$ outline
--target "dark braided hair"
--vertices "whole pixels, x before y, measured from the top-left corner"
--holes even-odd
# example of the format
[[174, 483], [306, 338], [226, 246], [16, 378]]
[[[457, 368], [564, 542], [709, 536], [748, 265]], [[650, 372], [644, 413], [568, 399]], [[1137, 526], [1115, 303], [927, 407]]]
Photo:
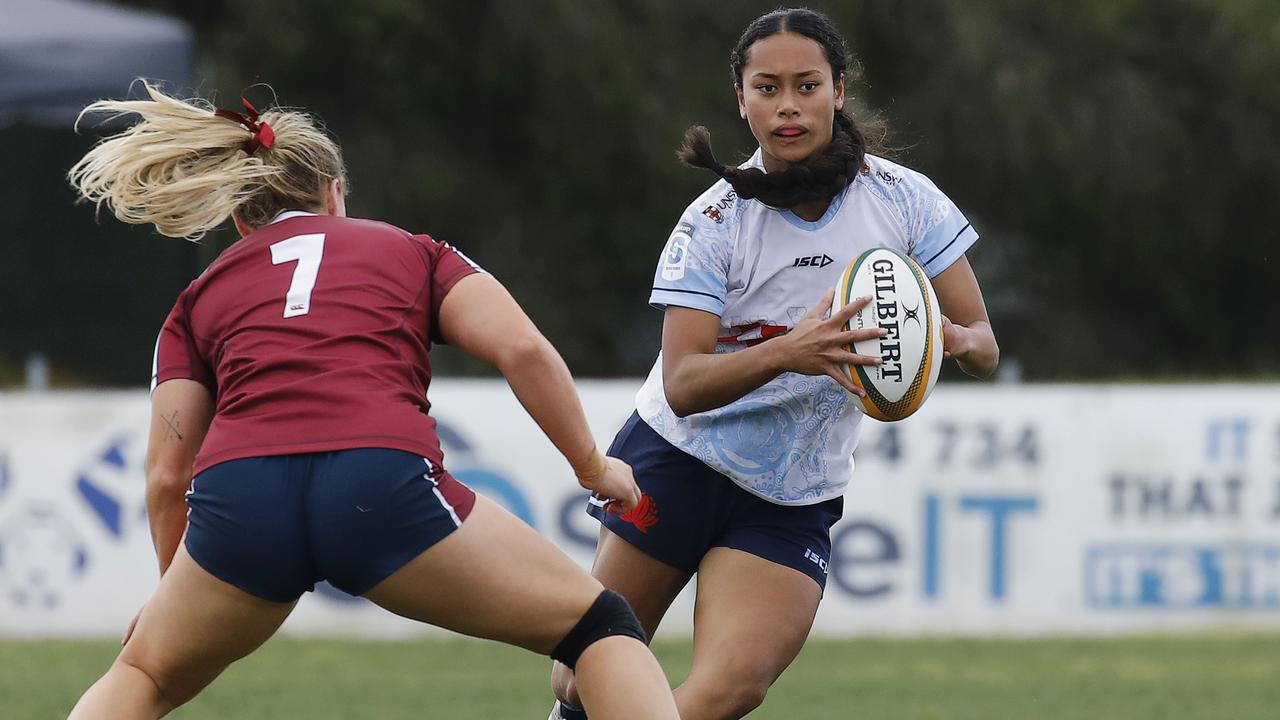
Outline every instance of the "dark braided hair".
[[[709, 131], [703, 126], [689, 127], [677, 157], [690, 166], [709, 169], [730, 183], [741, 198], [754, 198], [772, 207], [791, 207], [807, 201], [829, 201], [854, 180], [864, 164], [866, 141], [862, 132], [855, 122], [841, 110], [835, 110], [832, 141], [821, 150], [779, 172], [768, 173], [758, 168], [728, 167], [716, 160], [711, 148]], [[822, 47], [832, 70], [833, 79], [839, 79], [846, 71], [849, 61], [844, 43], [831, 20], [823, 14], [806, 8], [776, 10], [758, 18], [749, 25], [730, 54], [730, 61], [735, 87], [742, 88], [742, 75], [750, 47], [759, 40], [784, 32], [792, 32], [814, 40]]]

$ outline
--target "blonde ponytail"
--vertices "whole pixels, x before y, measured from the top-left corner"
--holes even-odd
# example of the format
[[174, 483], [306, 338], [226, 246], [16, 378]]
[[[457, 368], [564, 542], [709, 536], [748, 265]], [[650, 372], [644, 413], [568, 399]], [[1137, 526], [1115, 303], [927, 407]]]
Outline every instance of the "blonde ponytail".
[[345, 169], [338, 146], [305, 113], [275, 109], [263, 112], [260, 121], [271, 126], [275, 142], [246, 153], [258, 136], [244, 125], [217, 115], [209, 102], [199, 99], [184, 101], [168, 96], [149, 83], [143, 83], [150, 100], [98, 101], [85, 108], [76, 124], [88, 114], [109, 113], [114, 117], [137, 115], [141, 120], [128, 129], [99, 141], [68, 173], [69, 181], [83, 199], [101, 208], [104, 203], [121, 222], [154, 225], [162, 235], [196, 239], [221, 225], [233, 212], [252, 228], [261, 227], [284, 209], [322, 209], [325, 185], [332, 179], [345, 180]]

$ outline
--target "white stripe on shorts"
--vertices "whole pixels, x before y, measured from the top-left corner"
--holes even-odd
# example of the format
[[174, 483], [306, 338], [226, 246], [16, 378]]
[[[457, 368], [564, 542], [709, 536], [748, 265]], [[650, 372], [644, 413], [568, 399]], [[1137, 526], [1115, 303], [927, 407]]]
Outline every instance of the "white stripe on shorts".
[[442, 505], [448, 512], [456, 527], [460, 527], [462, 522], [455, 510], [440, 491], [436, 480], [431, 476], [435, 469], [430, 460], [424, 457], [422, 461], [427, 465], [428, 471], [423, 477], [432, 483], [434, 493]]
[[462, 523], [461, 519], [459, 518], [454, 509], [445, 498], [438, 487], [433, 487], [433, 491], [441, 503], [448, 512], [456, 527], [460, 527]]

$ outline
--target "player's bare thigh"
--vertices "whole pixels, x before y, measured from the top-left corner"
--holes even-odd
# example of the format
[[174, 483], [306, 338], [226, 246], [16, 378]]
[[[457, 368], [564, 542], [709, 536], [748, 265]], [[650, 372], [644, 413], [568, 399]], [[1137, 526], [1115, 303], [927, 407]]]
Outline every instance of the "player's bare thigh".
[[165, 699], [177, 706], [200, 691], [231, 663], [251, 652], [268, 639], [288, 616], [295, 604], [273, 602], [253, 596], [209, 574], [190, 557], [184, 545], [180, 545], [171, 566], [162, 579], [155, 593], [144, 608], [133, 633], [118, 661], [140, 669], [154, 680]]
[[[602, 525], [591, 574], [606, 587], [617, 592], [627, 599], [649, 638], [653, 636], [671, 604], [688, 582], [692, 575], [657, 560], [636, 548]], [[557, 698], [577, 704], [579, 700], [571, 670], [557, 662], [552, 669], [552, 688]]]
[[689, 678], [675, 693], [683, 716], [695, 718], [712, 717], [741, 717], [760, 704], [769, 688], [798, 655], [808, 636], [823, 592], [805, 573], [738, 550], [718, 546], [709, 551], [700, 566], [694, 622], [694, 656]]
[[459, 528], [368, 591], [364, 597], [397, 614], [470, 635], [498, 640], [546, 654], [571, 630], [602, 591], [601, 584], [534, 530], [489, 499], [477, 495], [475, 507]]
[[673, 601], [688, 583], [692, 575], [660, 561], [638, 549], [602, 525], [600, 532], [591, 574], [606, 587], [617, 592], [627, 599], [648, 635], [652, 637]]

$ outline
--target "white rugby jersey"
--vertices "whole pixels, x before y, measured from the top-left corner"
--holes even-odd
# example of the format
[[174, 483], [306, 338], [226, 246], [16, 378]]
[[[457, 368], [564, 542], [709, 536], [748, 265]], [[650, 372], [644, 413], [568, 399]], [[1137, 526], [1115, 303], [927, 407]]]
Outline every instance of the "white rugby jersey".
[[[715, 353], [734, 352], [790, 330], [837, 282], [847, 264], [865, 250], [883, 246], [909, 253], [932, 278], [958, 260], [979, 236], [956, 206], [924, 175], [887, 160], [867, 155], [867, 169], [835, 199], [821, 218], [810, 223], [786, 209], [774, 209], [756, 200], [740, 200], [728, 182], [721, 179], [687, 208], [667, 243], [656, 271], [650, 303], [660, 310], [672, 305], [707, 311], [722, 318]], [[661, 353], [635, 401], [639, 415], [665, 439], [764, 499], [783, 505], [815, 504], [841, 495], [852, 477], [862, 412], [835, 379], [786, 372], [726, 406], [679, 419], [670, 408], [663, 387]], [[762, 167], [760, 150], [744, 166]]]

